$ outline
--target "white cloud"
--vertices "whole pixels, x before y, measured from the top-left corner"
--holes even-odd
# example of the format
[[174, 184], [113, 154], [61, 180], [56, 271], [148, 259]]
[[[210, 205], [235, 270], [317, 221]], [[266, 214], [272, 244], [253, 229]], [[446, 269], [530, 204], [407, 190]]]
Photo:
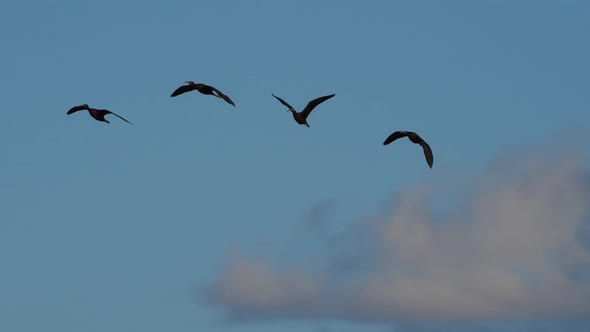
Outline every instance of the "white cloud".
[[[285, 267], [278, 262], [253, 259], [238, 255], [231, 258], [217, 280], [206, 289], [206, 296], [210, 302], [227, 310], [230, 317], [239, 319], [318, 318], [382, 322], [405, 321], [514, 319], [590, 316], [590, 250], [580, 233], [580, 227], [588, 224], [590, 213], [590, 180], [580, 171], [581, 159], [576, 156], [554, 153], [540, 157], [533, 156], [520, 163], [506, 163], [499, 169], [493, 169], [472, 183], [471, 191], [449, 212], [441, 216], [434, 211], [433, 206], [439, 198], [457, 194], [450, 180], [447, 185], [422, 185], [404, 190], [390, 201], [388, 212], [376, 217], [357, 221], [351, 227], [353, 236], [347, 236], [344, 241], [345, 253], [332, 252], [319, 268]], [[339, 258], [352, 255], [358, 264], [350, 264], [349, 271], [333, 270]], [[292, 249], [305, 245], [305, 238]]]

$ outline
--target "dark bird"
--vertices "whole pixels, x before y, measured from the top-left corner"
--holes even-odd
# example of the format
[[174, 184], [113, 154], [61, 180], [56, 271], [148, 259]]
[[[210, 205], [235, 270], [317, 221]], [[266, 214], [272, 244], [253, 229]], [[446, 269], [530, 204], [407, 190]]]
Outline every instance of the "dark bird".
[[67, 113], [69, 115], [82, 110], [87, 110], [89, 113], [95, 120], [110, 123], [109, 121], [105, 119], [105, 115], [112, 114], [118, 117], [124, 121], [130, 124], [131, 124], [129, 121], [115, 113], [108, 110], [102, 109], [95, 109], [88, 106], [88, 104], [83, 104], [71, 108]]
[[383, 143], [383, 145], [387, 145], [400, 138], [406, 137], [407, 136], [411, 142], [421, 145], [423, 149], [426, 160], [431, 169], [433, 165], [433, 154], [431, 149], [427, 142], [422, 139], [417, 133], [409, 131], [397, 131], [388, 136], [387, 138]]
[[298, 124], [310, 127], [306, 120], [308, 116], [309, 116], [313, 109], [321, 103], [335, 96], [335, 94], [326, 95], [326, 96], [319, 97], [308, 102], [305, 108], [300, 112], [298, 112], [290, 105], [284, 100], [282, 98], [278, 97], [271, 93], [271, 95], [281, 102], [285, 106], [289, 108], [289, 110], [293, 115], [293, 117]]
[[214, 87], [201, 83], [195, 83], [192, 81], [186, 81], [187, 85], [183, 85], [178, 88], [172, 93], [170, 97], [174, 97], [187, 92], [191, 91], [196, 90], [203, 94], [208, 95], [212, 95], [216, 97], [220, 98], [224, 100], [235, 107], [235, 103], [226, 95]]

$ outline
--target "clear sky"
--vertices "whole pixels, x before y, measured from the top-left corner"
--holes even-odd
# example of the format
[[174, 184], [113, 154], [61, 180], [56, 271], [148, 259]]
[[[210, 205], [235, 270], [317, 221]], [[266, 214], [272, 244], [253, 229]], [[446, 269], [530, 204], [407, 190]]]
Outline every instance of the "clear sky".
[[[577, 171], [588, 174], [590, 115], [590, 3], [586, 1], [276, 1], [122, 1], [0, 1], [0, 84], [2, 116], [0, 131], [0, 331], [48, 331], [436, 331], [442, 318], [446, 330], [535, 331], [588, 331], [590, 310], [590, 253], [586, 235], [574, 249], [570, 238], [588, 223], [587, 195], [590, 185]], [[435, 157], [433, 169], [428, 169], [420, 148], [405, 139], [384, 148], [382, 141], [395, 130], [414, 130], [429, 142]], [[310, 128], [298, 125], [271, 93], [282, 97], [300, 111], [310, 99], [335, 92], [336, 96], [316, 108], [309, 118]], [[170, 93], [188, 79], [213, 85], [234, 99], [235, 108], [219, 99], [193, 92], [170, 99]], [[86, 111], [67, 116], [68, 108], [85, 103], [113, 111], [133, 122], [131, 126], [110, 115], [111, 124], [94, 121]], [[546, 292], [534, 298], [512, 273], [524, 267]], [[467, 235], [455, 223], [446, 228], [415, 216], [423, 211], [473, 225]], [[429, 208], [413, 209], [422, 189], [436, 192]], [[331, 256], [367, 258], [373, 266], [358, 268]], [[465, 272], [457, 263], [453, 257], [478, 268]], [[358, 275], [342, 279], [335, 265]], [[545, 252], [568, 266], [547, 264]], [[493, 295], [474, 296], [467, 288], [485, 292], [488, 285]], [[449, 282], [441, 286], [420, 272]], [[462, 207], [481, 206], [478, 211], [463, 213]], [[363, 227], [374, 219], [387, 220], [378, 225]], [[439, 252], [435, 265], [426, 252]], [[500, 182], [512, 191], [497, 191]], [[482, 256], [455, 255], [472, 251]], [[463, 196], [478, 197], [473, 204]], [[515, 179], [503, 173], [515, 171]], [[485, 271], [485, 278], [472, 273]]]

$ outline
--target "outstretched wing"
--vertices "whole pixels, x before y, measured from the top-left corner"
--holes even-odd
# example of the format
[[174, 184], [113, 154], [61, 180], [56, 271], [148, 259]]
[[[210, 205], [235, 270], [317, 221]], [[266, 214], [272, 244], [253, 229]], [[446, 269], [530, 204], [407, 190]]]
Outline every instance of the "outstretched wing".
[[196, 89], [197, 88], [196, 85], [183, 85], [176, 89], [170, 96], [170, 97], [174, 97], [179, 95]]
[[281, 102], [282, 104], [290, 109], [293, 109], [294, 111], [294, 108], [284, 100], [281, 98], [271, 93], [271, 95]]
[[331, 94], [325, 96], [319, 97], [310, 101], [306, 106], [301, 113], [306, 118], [307, 118], [314, 108], [323, 102], [335, 96], [335, 94]]
[[99, 110], [106, 113], [104, 114], [111, 114], [116, 116], [126, 122], [130, 124], [133, 124], [121, 116], [113, 112], [106, 110]]
[[226, 95], [224, 94], [216, 88], [215, 87], [211, 87], [220, 97], [228, 103], [235, 107], [235, 103]]
[[383, 145], [387, 145], [400, 138], [408, 136], [408, 132], [406, 131], [396, 131], [387, 137], [385, 141], [384, 140]]
[[433, 154], [431, 149], [427, 142], [422, 139], [421, 139], [419, 143], [422, 146], [426, 160], [430, 168], [432, 168], [433, 164]]
[[83, 104], [85, 105], [81, 105], [75, 106], [68, 110], [67, 114], [69, 115], [79, 111], [82, 110], [86, 110], [88, 109], [87, 105]]

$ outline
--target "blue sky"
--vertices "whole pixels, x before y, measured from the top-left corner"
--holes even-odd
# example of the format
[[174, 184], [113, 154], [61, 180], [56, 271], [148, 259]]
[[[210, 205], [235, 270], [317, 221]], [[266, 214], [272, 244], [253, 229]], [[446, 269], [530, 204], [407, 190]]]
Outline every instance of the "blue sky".
[[[305, 243], [310, 212], [327, 202], [336, 202], [337, 208], [328, 207], [333, 232], [345, 231], [350, 220], [376, 214], [390, 195], [452, 178], [472, 179], [488, 169], [498, 155], [521, 156], [521, 146], [564, 143], [580, 154], [582, 169], [587, 169], [589, 140], [571, 141], [589, 132], [590, 44], [586, 41], [590, 30], [590, 4], [582, 1], [373, 1], [241, 1], [219, 2], [177, 1], [65, 1], [4, 1], [0, 5], [2, 120], [0, 124], [1, 165], [0, 182], [0, 295], [0, 329], [8, 331], [197, 331], [270, 331], [393, 330], [396, 322], [368, 321], [336, 314], [336, 322], [308, 317], [283, 320], [263, 312], [263, 319], [239, 326], [227, 322], [226, 311], [236, 303], [215, 306], [200, 298], [200, 290], [220, 280], [224, 267], [235, 253], [268, 256], [273, 260], [305, 265], [307, 257], [324, 246]], [[381, 142], [394, 130], [415, 130], [430, 143], [435, 155], [434, 168], [429, 170], [419, 148], [405, 141], [383, 147]], [[308, 120], [312, 128], [299, 126], [270, 93], [280, 96], [300, 111], [310, 99], [335, 92], [336, 96], [317, 107]], [[234, 99], [235, 108], [218, 99], [192, 92], [172, 99], [169, 94], [186, 80], [211, 84]], [[92, 120], [86, 112], [66, 116], [69, 107], [85, 103], [113, 111], [133, 122], [133, 126], [113, 118], [110, 125]], [[490, 325], [493, 330], [531, 330], [545, 323], [537, 319]], [[574, 321], [558, 326], [581, 330], [588, 327], [588, 321]], [[429, 323], [398, 324], [400, 329], [418, 330]], [[447, 195], [432, 203], [445, 207]], [[590, 272], [588, 263], [577, 268]]]

